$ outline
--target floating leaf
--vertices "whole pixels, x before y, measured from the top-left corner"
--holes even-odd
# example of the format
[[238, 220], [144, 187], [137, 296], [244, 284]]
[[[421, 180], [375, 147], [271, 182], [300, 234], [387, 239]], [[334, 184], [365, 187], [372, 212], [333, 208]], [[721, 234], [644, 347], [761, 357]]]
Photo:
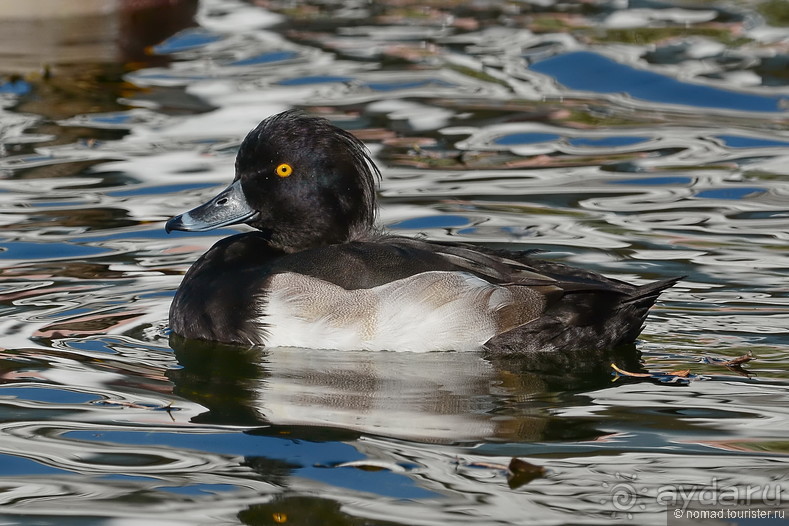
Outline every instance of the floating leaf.
[[621, 376], [647, 379], [658, 383], [665, 384], [685, 385], [689, 384], [691, 380], [702, 378], [697, 375], [690, 374], [690, 370], [681, 370], [669, 372], [635, 373], [624, 370], [612, 363], [611, 366], [616, 374], [615, 380]]
[[720, 365], [725, 367], [731, 371], [743, 376], [750, 378], [753, 374], [746, 370], [741, 366], [754, 359], [752, 352], [748, 352], [748, 353], [733, 359], [726, 360], [718, 358], [706, 358], [702, 361], [713, 365]]
[[546, 472], [544, 467], [535, 465], [521, 459], [513, 457], [508, 467], [508, 484], [511, 489], [517, 488], [537, 478], [543, 477]]
[[721, 365], [728, 366], [736, 366], [744, 364], [749, 362], [754, 359], [753, 355], [749, 352], [748, 354], [729, 360], [721, 362]]
[[635, 377], [646, 378], [650, 378], [652, 375], [648, 373], [634, 373], [626, 371], [620, 368], [612, 363], [611, 365], [612, 369], [620, 375], [624, 376]]

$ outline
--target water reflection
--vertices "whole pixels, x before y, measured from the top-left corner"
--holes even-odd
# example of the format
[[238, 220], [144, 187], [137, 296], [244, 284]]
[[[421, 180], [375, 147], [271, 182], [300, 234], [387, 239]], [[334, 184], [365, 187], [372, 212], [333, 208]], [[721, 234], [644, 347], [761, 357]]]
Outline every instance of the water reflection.
[[[71, 163], [32, 151], [35, 145], [82, 144], [89, 146], [101, 141], [118, 141], [125, 133], [109, 128], [102, 133], [75, 126], [64, 128], [56, 121], [82, 114], [126, 109], [120, 102], [140, 89], [123, 81], [123, 75], [131, 69], [142, 66], [168, 63], [171, 57], [150, 55], [147, 48], [176, 31], [194, 24], [198, 0], [95, 1], [69, 0], [54, 2], [32, 0], [28, 2], [3, 2], [0, 6], [0, 47], [5, 50], [0, 66], [0, 74], [11, 79], [6, 84], [0, 77], [0, 106], [13, 108], [13, 113], [0, 110], [3, 122], [20, 121], [18, 126], [0, 126], [3, 156], [16, 153], [16, 167], [5, 158], [0, 173], [6, 174], [17, 167], [19, 177], [37, 178], [79, 175], [95, 163], [78, 158]], [[5, 98], [10, 94], [19, 96], [12, 99]]]
[[[787, 27], [776, 2], [732, 6], [610, 3], [493, 2], [418, 5], [410, 2], [267, 2], [268, 9], [237, 0], [160, 2], [157, 23], [150, 23], [148, 2], [127, 2], [111, 15], [73, 17], [55, 31], [33, 32], [7, 45], [6, 63], [14, 66], [0, 81], [0, 501], [2, 522], [45, 524], [104, 524], [110, 521], [167, 524], [305, 522], [323, 517], [341, 524], [609, 523], [616, 518], [639, 524], [665, 524], [665, 510], [654, 498], [659, 488], [784, 484], [787, 465], [786, 241], [789, 237], [785, 89]], [[366, 140], [383, 169], [381, 224], [399, 233], [520, 248], [548, 249], [546, 256], [633, 281], [688, 275], [651, 313], [635, 353], [509, 359], [472, 353], [427, 355], [332, 353], [291, 349], [245, 350], [167, 340], [169, 300], [189, 265], [230, 228], [217, 233], [166, 236], [161, 224], [176, 211], [190, 208], [227, 184], [240, 138], [264, 116], [295, 106], [331, 119]], [[610, 376], [610, 361], [629, 371], [690, 369], [696, 378], [685, 387]], [[513, 491], [501, 469], [515, 455], [547, 468], [547, 475]], [[50, 57], [49, 77], [40, 74], [40, 46], [67, 33], [77, 35]], [[750, 353], [749, 376], [738, 376], [715, 361]], [[614, 507], [612, 490], [625, 484], [639, 495], [627, 511]], [[146, 28], [115, 24], [137, 7]], [[118, 40], [108, 44], [105, 22], [115, 25]], [[30, 26], [20, 23], [5, 33], [7, 39]], [[150, 31], [174, 32], [159, 43]], [[596, 71], [577, 77], [586, 64]]]
[[139, 2], [79, 0], [60, 0], [54, 3], [44, 0], [29, 0], [25, 2], [4, 2], [0, 8], [0, 47], [14, 53], [5, 52], [0, 72], [23, 74], [46, 67], [55, 75], [75, 64], [111, 63], [152, 60], [146, 48], [179, 30], [194, 23], [197, 4], [196, 0], [144, 1]]
[[599, 93], [623, 93], [642, 101], [669, 105], [673, 104], [689, 105], [710, 110], [730, 110], [760, 112], [782, 112], [786, 110], [786, 99], [782, 97], [746, 94], [703, 85], [691, 85], [668, 76], [649, 71], [626, 66], [596, 53], [581, 51], [568, 53], [544, 60], [531, 65], [531, 69], [550, 76], [571, 90], [588, 91]]
[[387, 526], [397, 524], [383, 519], [360, 518], [343, 511], [344, 506], [332, 499], [306, 496], [280, 496], [268, 503], [255, 505], [240, 512], [238, 518], [244, 524], [252, 526], [266, 526], [286, 522], [290, 524], [303, 525], [309, 524], [314, 517], [320, 517], [323, 524], [335, 526]]
[[[194, 420], [203, 424], [246, 425], [272, 424], [278, 427], [299, 427], [301, 436], [310, 426], [341, 429], [363, 434], [442, 443], [476, 442], [482, 440], [528, 441], [553, 439], [557, 423], [543, 413], [544, 403], [535, 401], [533, 411], [527, 408], [529, 403], [557, 390], [578, 391], [609, 382], [609, 364], [614, 361], [626, 368], [638, 368], [638, 355], [633, 347], [599, 355], [555, 356], [551, 353], [537, 353], [527, 359], [487, 357], [477, 353], [447, 353], [339, 352], [305, 349], [243, 349], [180, 339], [174, 336], [170, 340], [181, 368], [169, 371], [168, 376], [175, 384], [174, 393], [207, 407], [208, 411]], [[498, 413], [503, 400], [517, 400], [524, 410], [516, 417], [507, 417]], [[588, 438], [600, 434], [579, 421], [573, 427], [575, 436]]]

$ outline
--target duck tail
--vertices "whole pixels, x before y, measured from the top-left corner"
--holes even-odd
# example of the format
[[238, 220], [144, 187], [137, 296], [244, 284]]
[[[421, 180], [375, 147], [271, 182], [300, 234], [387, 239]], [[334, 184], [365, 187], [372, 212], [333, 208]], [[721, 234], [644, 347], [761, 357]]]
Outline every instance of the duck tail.
[[665, 290], [675, 285], [676, 283], [685, 278], [685, 276], [664, 279], [637, 287], [631, 295], [621, 302], [623, 305], [630, 304], [639, 306], [643, 305], [647, 309], [651, 307], [656, 301], [660, 294]]
[[596, 286], [588, 283], [565, 283], [566, 287], [558, 294], [554, 294], [542, 316], [493, 338], [486, 345], [487, 349], [495, 353], [514, 354], [529, 354], [551, 352], [587, 352], [614, 349], [622, 345], [632, 344], [641, 332], [649, 310], [663, 291], [677, 283], [683, 277], [675, 277], [639, 286], [629, 285], [623, 282], [612, 282], [616, 288], [604, 282]]

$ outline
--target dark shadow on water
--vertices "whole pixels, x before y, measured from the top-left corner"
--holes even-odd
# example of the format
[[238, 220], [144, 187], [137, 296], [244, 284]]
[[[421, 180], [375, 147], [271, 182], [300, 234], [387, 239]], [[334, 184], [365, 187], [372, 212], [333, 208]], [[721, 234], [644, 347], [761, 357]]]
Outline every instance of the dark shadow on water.
[[178, 395], [205, 406], [207, 411], [194, 418], [195, 423], [257, 427], [252, 433], [267, 436], [284, 436], [317, 442], [353, 440], [364, 434], [436, 443], [475, 443], [481, 441], [525, 442], [563, 439], [586, 440], [605, 435], [588, 420], [552, 416], [550, 409], [572, 398], [572, 404], [583, 403], [583, 393], [610, 384], [612, 362], [631, 371], [639, 370], [638, 353], [634, 347], [610, 352], [569, 356], [552, 353], [522, 357], [489, 357], [481, 353], [434, 353], [356, 352], [301, 349], [249, 349], [172, 337], [170, 343], [182, 368], [167, 372]]
[[266, 374], [262, 360], [264, 352], [257, 348], [246, 349], [212, 342], [188, 341], [176, 336], [171, 336], [170, 343], [182, 368], [168, 371], [167, 375], [175, 384], [175, 393], [209, 408], [209, 413], [204, 413], [195, 419], [195, 423], [204, 423], [232, 425], [260, 425], [260, 419], [253, 409], [251, 401], [255, 399], [260, 382], [265, 380]]

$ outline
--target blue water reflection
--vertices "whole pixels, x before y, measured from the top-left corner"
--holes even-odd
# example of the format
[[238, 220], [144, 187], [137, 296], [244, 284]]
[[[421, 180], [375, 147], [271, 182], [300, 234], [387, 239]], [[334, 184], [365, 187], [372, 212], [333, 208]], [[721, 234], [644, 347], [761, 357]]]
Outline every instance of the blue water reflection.
[[17, 96], [26, 94], [32, 91], [32, 85], [28, 82], [22, 79], [14, 79], [12, 80], [4, 81], [0, 80], [0, 94], [15, 95]]
[[690, 177], [682, 176], [661, 176], [657, 177], [646, 177], [630, 179], [620, 179], [609, 181], [608, 184], [619, 185], [656, 185], [679, 186], [689, 185], [693, 183], [694, 179]]
[[[91, 430], [87, 431], [70, 431], [63, 434], [64, 439], [128, 445], [142, 448], [139, 456], [143, 457], [147, 447], [166, 446], [179, 450], [192, 450], [234, 456], [243, 456], [248, 459], [267, 458], [286, 467], [295, 475], [358, 491], [368, 492], [387, 497], [408, 499], [436, 497], [434, 492], [421, 488], [408, 476], [383, 469], [369, 470], [333, 465], [365, 460], [364, 456], [354, 447], [340, 442], [313, 442], [306, 440], [282, 438], [235, 432], [221, 433], [179, 433], [132, 431]], [[105, 461], [111, 461], [113, 457], [102, 454]], [[132, 455], [131, 449], [127, 454]]]
[[70, 473], [66, 470], [63, 470], [28, 459], [22, 457], [0, 454], [0, 477], [5, 477], [23, 475], [60, 475]]
[[515, 133], [496, 138], [493, 142], [498, 145], [503, 145], [507, 146], [523, 144], [529, 144], [547, 142], [551, 142], [559, 140], [562, 137], [556, 134], [542, 133]]
[[0, 259], [28, 260], [33, 260], [40, 259], [44, 260], [53, 258], [54, 253], [61, 258], [88, 257], [108, 253], [112, 250], [100, 247], [68, 243], [51, 243], [12, 241], [0, 241]]
[[579, 51], [566, 53], [531, 64], [530, 69], [552, 77], [569, 89], [602, 93], [625, 93], [634, 98], [650, 102], [745, 111], [772, 112], [784, 111], [782, 105], [783, 97], [742, 93], [704, 85], [684, 82], [662, 74], [626, 65], [600, 54], [587, 51]]
[[651, 140], [651, 137], [625, 136], [610, 136], [606, 137], [574, 137], [567, 140], [568, 143], [574, 146], [593, 147], [598, 147], [602, 148], [609, 147], [620, 147], [636, 145]]
[[278, 81], [277, 84], [285, 86], [296, 86], [335, 83], [350, 82], [354, 78], [345, 76], [318, 75], [316, 76], [307, 76], [290, 78]]
[[180, 32], [152, 48], [155, 53], [160, 54], [171, 54], [194, 49], [199, 48], [223, 39], [223, 36], [207, 31], [201, 28], [194, 28], [185, 30]]
[[389, 224], [389, 228], [396, 229], [414, 229], [449, 228], [465, 226], [470, 223], [470, 219], [466, 217], [457, 215], [445, 214], [443, 215], [437, 215], [421, 217], [417, 217], [404, 220]]
[[697, 192], [695, 196], [699, 198], [717, 199], [736, 200], [743, 199], [764, 193], [767, 189], [759, 187], [732, 187], [728, 188], [720, 188], [708, 189]]
[[232, 62], [228, 65], [235, 66], [247, 66], [265, 64], [289, 60], [299, 56], [298, 52], [290, 51], [274, 51], [270, 52], [267, 52], [254, 56]]
[[716, 135], [716, 138], [720, 139], [726, 146], [734, 148], [759, 148], [778, 147], [789, 148], [789, 140], [781, 140], [752, 137], [748, 137], [733, 135]]

